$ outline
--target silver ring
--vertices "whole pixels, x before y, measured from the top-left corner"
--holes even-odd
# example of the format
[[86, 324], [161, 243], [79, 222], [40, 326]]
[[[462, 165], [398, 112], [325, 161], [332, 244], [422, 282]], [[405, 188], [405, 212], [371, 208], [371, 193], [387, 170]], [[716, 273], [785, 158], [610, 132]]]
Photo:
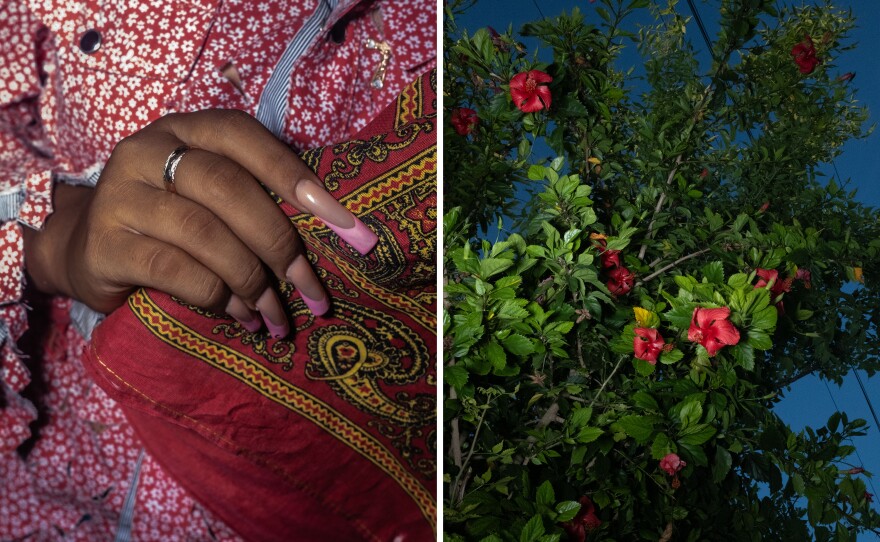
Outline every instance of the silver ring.
[[166, 190], [173, 193], [177, 193], [175, 185], [175, 173], [182, 158], [192, 147], [185, 145], [183, 145], [176, 148], [168, 157], [165, 163], [163, 174], [163, 180]]

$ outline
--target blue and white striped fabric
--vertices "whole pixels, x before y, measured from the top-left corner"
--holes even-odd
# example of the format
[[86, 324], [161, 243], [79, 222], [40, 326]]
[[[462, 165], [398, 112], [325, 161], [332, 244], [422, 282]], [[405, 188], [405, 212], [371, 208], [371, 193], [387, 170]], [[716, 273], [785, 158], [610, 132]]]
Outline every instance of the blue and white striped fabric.
[[117, 532], [113, 542], [130, 542], [132, 536], [132, 532], [135, 503], [136, 505], [137, 490], [142, 462], [145, 454], [144, 450], [141, 448], [132, 477], [132, 481], [124, 501], [122, 511], [119, 520]]
[[294, 64], [310, 46], [323, 29], [327, 19], [337, 5], [338, 0], [321, 0], [313, 15], [306, 22], [286, 48], [280, 60], [273, 71], [260, 98], [257, 109], [256, 118], [274, 134], [280, 136], [288, 116], [288, 97], [290, 89], [290, 78]]

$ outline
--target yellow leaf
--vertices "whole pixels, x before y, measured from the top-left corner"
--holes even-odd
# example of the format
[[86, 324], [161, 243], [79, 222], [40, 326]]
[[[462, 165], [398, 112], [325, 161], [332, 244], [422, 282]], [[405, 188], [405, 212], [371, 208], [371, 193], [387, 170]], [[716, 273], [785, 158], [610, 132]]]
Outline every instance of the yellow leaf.
[[864, 283], [863, 273], [863, 269], [860, 267], [854, 267], [853, 269], [853, 273], [855, 280], [861, 283]]
[[652, 312], [645, 309], [641, 307], [634, 307], [633, 309], [635, 316], [636, 321], [640, 327], [650, 327], [652, 319]]
[[593, 165], [597, 165], [601, 164], [601, 160], [595, 157], [589, 157], [587, 160], [587, 162]]

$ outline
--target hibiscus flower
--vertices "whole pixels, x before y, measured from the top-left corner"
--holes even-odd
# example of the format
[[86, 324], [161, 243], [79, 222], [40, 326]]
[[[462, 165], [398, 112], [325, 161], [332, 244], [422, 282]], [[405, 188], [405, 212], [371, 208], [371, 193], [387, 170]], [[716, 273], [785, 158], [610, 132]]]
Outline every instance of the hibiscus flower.
[[614, 267], [608, 273], [608, 280], [606, 284], [607, 287], [612, 294], [616, 296], [624, 295], [630, 292], [634, 284], [635, 275], [631, 271], [624, 267]]
[[633, 346], [636, 358], [646, 361], [655, 366], [659, 355], [665, 346], [664, 340], [657, 329], [651, 328], [640, 327], [634, 329], [635, 335]]
[[539, 84], [552, 82], [552, 77], [543, 71], [537, 70], [531, 70], [531, 71], [519, 73], [512, 78], [510, 82], [510, 93], [514, 103], [520, 110], [527, 113], [540, 111], [545, 108], [549, 109], [551, 102], [551, 95], [549, 87]]
[[[773, 280], [773, 284], [770, 288], [770, 293], [771, 301], [775, 301], [782, 295], [791, 290], [792, 283], [792, 279], [788, 278], [784, 280], [780, 280], [778, 271], [759, 268], [755, 272], [759, 279], [754, 288], [761, 288], [765, 287]], [[777, 309], [779, 313], [783, 314], [785, 313], [783, 300], [779, 300], [776, 304]]]
[[691, 324], [688, 331], [688, 339], [693, 342], [697, 342], [706, 348], [710, 357], [715, 355], [722, 347], [736, 345], [740, 339], [740, 334], [736, 327], [729, 321], [730, 309], [726, 307], [718, 308], [703, 308], [697, 307], [694, 311]]
[[468, 108], [458, 108], [452, 111], [451, 123], [458, 134], [462, 136], [466, 136], [470, 134], [474, 128], [479, 122], [479, 118], [475, 110]]
[[816, 51], [811, 37], [808, 34], [803, 41], [794, 46], [791, 50], [791, 54], [801, 73], [804, 74], [809, 74], [814, 71], [820, 60], [816, 55]]
[[578, 542], [585, 542], [586, 534], [600, 527], [601, 521], [596, 514], [594, 505], [588, 496], [582, 496], [579, 500], [581, 507], [578, 513], [572, 520], [562, 523], [562, 526], [565, 530], [570, 540]]
[[659, 466], [663, 470], [670, 476], [674, 476], [685, 467], [687, 466], [687, 463], [680, 458], [676, 453], [670, 453], [660, 460]]

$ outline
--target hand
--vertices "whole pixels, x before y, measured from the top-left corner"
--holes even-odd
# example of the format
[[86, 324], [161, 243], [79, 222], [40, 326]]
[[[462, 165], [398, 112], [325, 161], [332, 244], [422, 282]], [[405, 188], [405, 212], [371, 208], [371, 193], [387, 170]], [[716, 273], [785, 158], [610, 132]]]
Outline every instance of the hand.
[[[261, 328], [260, 315], [274, 337], [287, 336], [290, 325], [267, 272], [294, 284], [313, 313], [320, 315], [329, 309], [329, 297], [306, 259], [302, 242], [286, 216], [259, 185], [258, 180], [296, 208], [316, 216], [362, 253], [370, 251], [377, 241], [376, 235], [324, 190], [317, 178], [291, 150], [248, 114], [232, 110], [210, 110], [194, 113], [168, 115], [120, 142], [111, 155], [95, 189], [58, 185], [55, 196], [55, 211], [41, 232], [26, 231], [25, 248], [28, 271], [38, 288], [49, 293], [63, 293], [105, 313], [121, 305], [135, 286], [147, 286], [164, 291], [195, 305], [229, 313], [251, 332]], [[165, 162], [174, 149], [184, 145], [192, 147], [181, 159], [174, 175], [176, 194], [166, 190], [163, 179]]]

